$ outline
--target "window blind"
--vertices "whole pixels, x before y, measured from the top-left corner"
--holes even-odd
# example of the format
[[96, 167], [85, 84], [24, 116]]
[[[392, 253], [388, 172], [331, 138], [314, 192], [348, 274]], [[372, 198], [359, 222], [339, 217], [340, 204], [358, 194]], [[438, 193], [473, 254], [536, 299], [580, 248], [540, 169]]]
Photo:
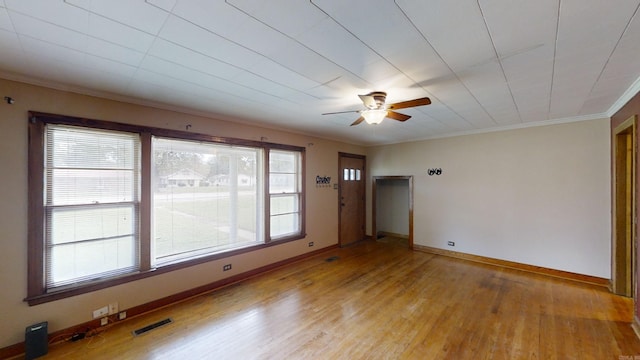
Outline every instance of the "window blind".
[[300, 208], [301, 196], [301, 157], [300, 153], [295, 151], [275, 150], [271, 149], [269, 153], [269, 186], [270, 208], [270, 235], [272, 239], [276, 239], [285, 237], [289, 235], [299, 233], [301, 228], [301, 213]]
[[46, 288], [51, 289], [75, 283], [100, 279], [136, 271], [139, 263], [138, 235], [139, 229], [140, 173], [140, 142], [138, 134], [59, 125], [47, 124], [45, 132], [45, 244]]

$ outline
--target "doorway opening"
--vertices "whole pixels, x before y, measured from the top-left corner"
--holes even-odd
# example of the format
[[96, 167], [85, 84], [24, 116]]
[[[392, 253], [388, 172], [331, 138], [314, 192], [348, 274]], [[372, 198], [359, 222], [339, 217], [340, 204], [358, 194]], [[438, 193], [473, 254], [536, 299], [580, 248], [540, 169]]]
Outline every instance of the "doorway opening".
[[637, 267], [636, 260], [637, 243], [636, 232], [636, 177], [636, 129], [637, 117], [633, 116], [615, 128], [614, 133], [614, 196], [612, 258], [612, 291], [620, 295], [635, 298], [636, 288], [636, 271]]
[[374, 238], [388, 241], [408, 247], [409, 249], [413, 249], [413, 176], [374, 176], [372, 184], [372, 234]]

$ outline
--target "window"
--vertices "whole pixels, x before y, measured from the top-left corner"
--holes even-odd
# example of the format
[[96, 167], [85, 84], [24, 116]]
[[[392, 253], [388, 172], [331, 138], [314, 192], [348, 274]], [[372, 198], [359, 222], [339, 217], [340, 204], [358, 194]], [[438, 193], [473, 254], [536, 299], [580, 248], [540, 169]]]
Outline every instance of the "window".
[[348, 181], [360, 181], [361, 179], [361, 170], [359, 169], [345, 168], [343, 170], [343, 180]]
[[29, 272], [27, 301], [33, 305], [99, 289], [207, 261], [304, 237], [304, 199], [303, 172], [304, 148], [214, 137], [197, 134], [31, 112], [30, 117], [29, 140]]
[[88, 131], [84, 129], [57, 125], [47, 125], [45, 136], [45, 202], [46, 225], [45, 248], [47, 287], [54, 288], [74, 283], [132, 271], [137, 267], [137, 242], [140, 167], [139, 162], [139, 140], [136, 135], [109, 131]]
[[271, 237], [275, 239], [296, 234], [300, 232], [301, 220], [301, 212], [300, 214], [302, 196], [301, 191], [301, 156], [299, 152], [270, 150], [269, 155], [269, 184], [270, 206], [270, 231]]
[[154, 137], [153, 142], [155, 180], [153, 202], [153, 213], [154, 265], [166, 263], [198, 256], [204, 254], [255, 245], [264, 242], [262, 207], [262, 180], [258, 175], [262, 173], [262, 149], [241, 147]]

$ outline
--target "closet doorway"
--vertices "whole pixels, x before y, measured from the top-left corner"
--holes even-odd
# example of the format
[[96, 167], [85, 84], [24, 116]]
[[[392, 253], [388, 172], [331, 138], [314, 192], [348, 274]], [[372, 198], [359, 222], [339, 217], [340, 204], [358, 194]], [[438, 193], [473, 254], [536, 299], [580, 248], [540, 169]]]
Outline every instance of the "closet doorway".
[[379, 238], [390, 238], [402, 240], [407, 244], [408, 248], [413, 249], [413, 176], [374, 176], [372, 183], [372, 235], [375, 241]]

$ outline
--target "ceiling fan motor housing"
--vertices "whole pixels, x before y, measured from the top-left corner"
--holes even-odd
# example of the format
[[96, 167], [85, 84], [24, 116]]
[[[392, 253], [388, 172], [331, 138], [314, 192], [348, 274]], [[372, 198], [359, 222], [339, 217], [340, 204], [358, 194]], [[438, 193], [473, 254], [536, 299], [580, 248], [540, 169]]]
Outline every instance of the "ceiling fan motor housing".
[[386, 92], [385, 92], [378, 91], [367, 94], [367, 96], [372, 96], [375, 101], [375, 105], [371, 104], [368, 107], [371, 109], [381, 109], [384, 105], [386, 100], [386, 96], [387, 96]]

